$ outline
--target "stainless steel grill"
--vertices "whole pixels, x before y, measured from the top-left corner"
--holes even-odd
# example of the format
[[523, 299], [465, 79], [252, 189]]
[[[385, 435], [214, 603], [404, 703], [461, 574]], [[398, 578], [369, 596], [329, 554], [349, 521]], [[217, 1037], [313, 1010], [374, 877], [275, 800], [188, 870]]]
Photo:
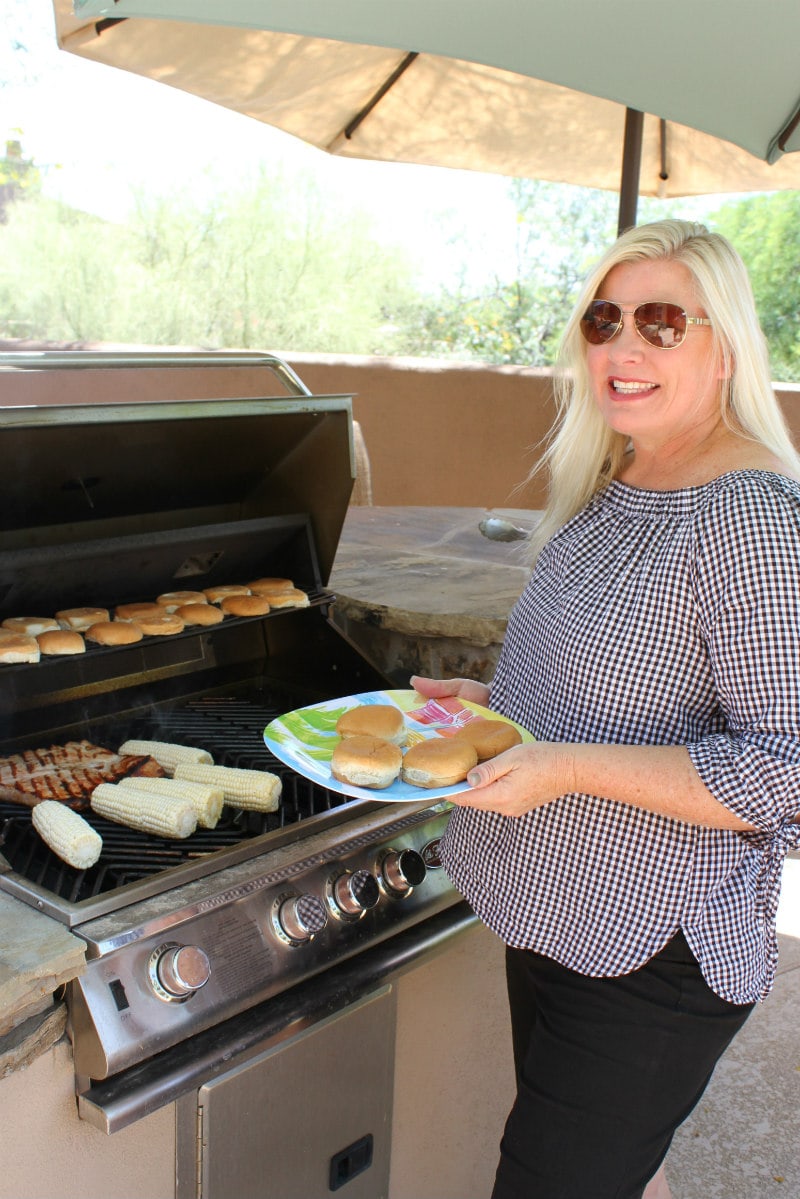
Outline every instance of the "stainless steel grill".
[[[166, 740], [207, 748], [218, 764], [273, 771], [283, 779], [282, 803], [274, 815], [229, 810], [215, 830], [199, 830], [181, 843], [146, 835], [87, 816], [102, 832], [105, 847], [97, 866], [82, 872], [66, 867], [38, 841], [27, 810], [0, 802], [0, 887], [73, 928], [86, 942], [87, 972], [72, 984], [68, 998], [80, 1113], [105, 1131], [113, 1131], [217, 1078], [232, 1056], [351, 1006], [474, 921], [439, 867], [438, 842], [447, 821], [447, 803], [390, 804], [350, 799], [295, 774], [267, 752], [262, 733], [273, 717], [300, 705], [377, 688], [389, 683], [334, 627], [327, 585], [353, 481], [351, 397], [313, 397], [283, 364], [253, 356], [56, 357], [0, 358], [5, 390], [32, 378], [56, 392], [80, 373], [101, 403], [0, 409], [0, 428], [7, 453], [22, 469], [0, 475], [0, 614], [50, 614], [63, 607], [150, 600], [163, 591], [277, 575], [290, 577], [310, 595], [310, 606], [112, 649], [93, 648], [81, 656], [0, 668], [0, 755], [83, 737], [114, 750], [128, 738]], [[289, 395], [213, 398], [208, 378], [229, 367], [268, 373]], [[113, 402], [120, 391], [129, 397], [137, 379], [158, 402]], [[358, 1171], [373, 1159], [359, 1149]], [[337, 1166], [348, 1178], [348, 1155]]]

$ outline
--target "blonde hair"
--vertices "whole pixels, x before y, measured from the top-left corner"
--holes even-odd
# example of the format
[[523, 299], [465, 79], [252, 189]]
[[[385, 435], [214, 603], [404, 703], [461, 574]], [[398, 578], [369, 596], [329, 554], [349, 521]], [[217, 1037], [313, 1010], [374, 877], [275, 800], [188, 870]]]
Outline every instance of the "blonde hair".
[[731, 428], [765, 446], [793, 471], [800, 474], [800, 456], [795, 449], [771, 382], [767, 345], [758, 320], [750, 281], [742, 259], [727, 240], [698, 223], [674, 219], [637, 226], [625, 232], [606, 252], [588, 276], [564, 332], [556, 368], [555, 391], [557, 418], [549, 445], [534, 473], [545, 465], [550, 477], [548, 505], [531, 541], [534, 552], [619, 472], [628, 446], [628, 438], [609, 429], [594, 398], [587, 366], [586, 343], [580, 331], [580, 319], [609, 272], [618, 265], [648, 261], [669, 260], [683, 264], [692, 275], [700, 304], [711, 319], [715, 350], [724, 367], [719, 399], [722, 417]]

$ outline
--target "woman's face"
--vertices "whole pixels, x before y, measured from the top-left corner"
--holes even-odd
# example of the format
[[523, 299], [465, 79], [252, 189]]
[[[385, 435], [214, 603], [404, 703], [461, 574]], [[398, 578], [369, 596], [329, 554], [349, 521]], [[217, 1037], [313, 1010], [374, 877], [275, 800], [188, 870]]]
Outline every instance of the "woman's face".
[[[623, 316], [623, 328], [612, 341], [599, 345], [586, 345], [587, 362], [595, 398], [607, 423], [614, 430], [631, 438], [635, 445], [653, 449], [672, 444], [680, 445], [701, 435], [719, 420], [719, 372], [710, 326], [689, 325], [683, 343], [669, 350], [650, 346], [634, 329], [632, 314]], [[689, 316], [707, 316], [698, 303], [692, 277], [686, 267], [674, 260], [625, 264], [612, 268], [600, 286], [596, 298], [614, 302], [627, 311], [647, 301], [666, 301], [680, 305]]]

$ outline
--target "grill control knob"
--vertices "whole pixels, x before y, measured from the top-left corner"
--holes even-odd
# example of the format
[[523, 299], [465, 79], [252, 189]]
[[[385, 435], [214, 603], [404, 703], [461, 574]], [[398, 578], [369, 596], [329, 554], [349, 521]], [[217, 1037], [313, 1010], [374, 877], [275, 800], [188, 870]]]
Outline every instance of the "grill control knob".
[[168, 995], [178, 998], [184, 998], [194, 993], [207, 983], [211, 974], [210, 962], [205, 952], [199, 946], [169, 946], [159, 957], [156, 963], [156, 973], [158, 981]]
[[393, 893], [404, 896], [410, 893], [413, 888], [423, 882], [427, 873], [427, 868], [424, 860], [420, 854], [414, 850], [406, 849], [400, 851], [390, 850], [383, 859], [381, 865], [381, 873], [383, 881], [388, 889]]
[[294, 944], [301, 944], [309, 941], [324, 928], [327, 922], [327, 915], [323, 903], [313, 895], [305, 894], [298, 896], [290, 896], [282, 901], [277, 910], [275, 920], [276, 931]]
[[377, 880], [369, 871], [361, 869], [351, 873], [342, 874], [334, 881], [332, 891], [333, 900], [339, 912], [349, 917], [360, 917], [366, 911], [376, 906], [380, 898], [380, 890]]

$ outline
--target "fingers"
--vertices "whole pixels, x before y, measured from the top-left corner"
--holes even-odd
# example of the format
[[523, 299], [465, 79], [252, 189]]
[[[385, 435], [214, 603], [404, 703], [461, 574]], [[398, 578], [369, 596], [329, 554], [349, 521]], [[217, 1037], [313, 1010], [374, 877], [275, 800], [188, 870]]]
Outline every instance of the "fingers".
[[456, 697], [480, 704], [484, 706], [488, 703], [489, 695], [489, 688], [486, 684], [472, 680], [460, 678], [446, 679], [432, 679], [422, 676], [412, 676], [409, 681], [411, 686], [420, 694], [427, 698], [435, 698]]

